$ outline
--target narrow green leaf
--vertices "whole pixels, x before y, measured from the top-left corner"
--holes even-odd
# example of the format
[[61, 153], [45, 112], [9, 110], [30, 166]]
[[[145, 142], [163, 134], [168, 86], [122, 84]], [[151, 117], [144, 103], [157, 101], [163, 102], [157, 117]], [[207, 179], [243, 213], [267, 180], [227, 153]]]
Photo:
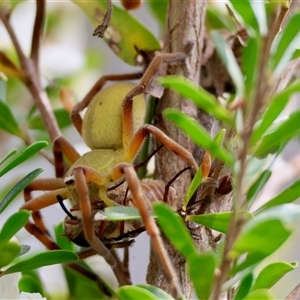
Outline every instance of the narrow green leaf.
[[231, 32], [236, 32], [237, 28], [237, 27], [233, 20], [229, 15], [224, 13], [217, 7], [212, 7], [208, 6], [206, 10], [206, 21], [205, 19], [206, 25], [206, 29], [208, 32], [212, 30], [221, 29], [226, 29]]
[[56, 225], [54, 229], [56, 240], [56, 242], [61, 249], [66, 250], [72, 251], [75, 252], [75, 248], [74, 243], [71, 243], [68, 238], [64, 235], [64, 231], [63, 224], [61, 221], [57, 226]]
[[[186, 217], [186, 221], [191, 221], [196, 223], [207, 227], [212, 229], [226, 234], [227, 232], [232, 212], [222, 212], [220, 213], [196, 215], [189, 215]], [[246, 211], [245, 211], [243, 212], [242, 212], [245, 218], [248, 219], [252, 218], [252, 214]]]
[[273, 99], [270, 100], [269, 105], [266, 110], [261, 120], [261, 121], [260, 125], [255, 128], [251, 139], [251, 144], [254, 145], [263, 135], [267, 130], [273, 123], [275, 120], [285, 108], [291, 96], [296, 93], [300, 91], [300, 80], [297, 80], [291, 84], [282, 91], [274, 96]]
[[220, 35], [216, 31], [212, 31], [211, 34], [212, 40], [213, 40], [216, 47], [217, 52], [231, 77], [235, 85], [237, 93], [238, 98], [243, 99], [245, 94], [245, 89], [243, 77], [242, 73], [233, 53], [232, 50]]
[[139, 213], [138, 209], [134, 207], [129, 207], [123, 206], [119, 205], [121, 206], [114, 206], [108, 207], [103, 211], [99, 211], [99, 212], [103, 217], [104, 220], [111, 221], [118, 221], [125, 220], [123, 221], [130, 220], [137, 220], [141, 219], [140, 213]]
[[[154, 204], [154, 210], [158, 218], [158, 222], [160, 226], [164, 233], [172, 243], [183, 255], [187, 259], [193, 253], [197, 253], [197, 250], [191, 237], [181, 218], [170, 209], [165, 203], [158, 202]], [[180, 235], [180, 239], [178, 238]]]
[[[57, 121], [60, 129], [62, 129], [72, 124], [69, 114], [65, 109], [61, 108], [57, 109], [56, 109], [53, 111]], [[40, 114], [36, 115], [35, 115], [30, 118], [27, 123], [29, 129], [40, 130], [45, 130], [45, 126]]]
[[264, 2], [256, 1], [256, 2], [248, 0], [240, 1], [232, 0], [230, 1], [236, 12], [241, 16], [244, 21], [244, 25], [249, 28], [249, 27], [253, 28], [256, 32], [260, 32], [261, 35], [265, 35], [267, 32], [267, 27], [266, 14], [264, 4]]
[[42, 284], [34, 278], [28, 275], [24, 275], [19, 279], [18, 286], [20, 292], [33, 293], [38, 293], [42, 294]]
[[174, 123], [182, 130], [198, 145], [206, 150], [209, 150], [212, 155], [219, 158], [222, 161], [231, 166], [234, 160], [231, 154], [226, 150], [222, 148], [212, 140], [210, 136], [206, 130], [198, 124], [195, 120], [184, 114], [178, 110], [172, 109], [164, 109], [164, 115], [170, 120]]
[[18, 286], [19, 290], [24, 292], [31, 293], [39, 293], [43, 296], [45, 297], [45, 293], [43, 289], [43, 285], [38, 274], [37, 274], [36, 270], [31, 270], [29, 271], [23, 272], [21, 278], [19, 279]]
[[287, 188], [275, 197], [270, 200], [259, 209], [260, 211], [275, 206], [292, 202], [296, 200], [300, 197], [300, 179], [298, 179]]
[[[244, 262], [234, 267], [232, 271], [233, 274], [259, 262], [277, 250], [287, 239], [291, 233], [290, 224], [300, 219], [300, 207], [295, 204], [286, 204], [279, 206], [270, 208], [268, 210], [257, 213], [254, 218], [247, 222], [238, 240], [241, 238], [239, 245], [243, 244], [245, 252], [247, 252], [246, 248], [248, 248], [248, 254]], [[247, 232], [244, 238], [244, 230]]]
[[217, 99], [212, 95], [199, 86], [184, 77], [175, 75], [173, 76], [160, 77], [158, 81], [165, 87], [170, 88], [177, 92], [182, 96], [193, 101], [197, 106], [209, 114], [213, 116], [229, 126], [233, 126], [233, 114], [221, 106]]
[[270, 61], [270, 66], [271, 70], [276, 74], [275, 77], [280, 74], [282, 70], [286, 65], [286, 64], [292, 57], [295, 50], [295, 39], [299, 32], [300, 14], [299, 12], [292, 15], [289, 19], [280, 36], [273, 46], [272, 49], [272, 55]]
[[3, 244], [3, 245], [0, 249], [1, 253], [0, 258], [0, 269], [10, 264], [18, 255], [21, 249], [21, 247], [18, 241], [15, 237], [12, 237], [9, 241]]
[[24, 150], [8, 164], [0, 171], [0, 177], [7, 173], [9, 171], [14, 168], [18, 165], [29, 159], [29, 158], [48, 145], [49, 144], [45, 141], [37, 141], [29, 146]]
[[[242, 281], [248, 276], [251, 274], [253, 274], [255, 268], [257, 267], [258, 263], [254, 263], [252, 264], [248, 264], [249, 266], [241, 269], [239, 272], [231, 272], [232, 276], [233, 275], [230, 279], [225, 282], [222, 288], [224, 290], [228, 290], [235, 286]], [[240, 298], [239, 298], [235, 300], [240, 300]]]
[[252, 291], [259, 289], [269, 289], [287, 273], [293, 270], [298, 266], [297, 262], [288, 263], [280, 261], [278, 262], [272, 263], [268, 265], [261, 271], [256, 279], [252, 288]]
[[214, 142], [220, 146], [222, 146], [224, 138], [226, 133], [226, 129], [224, 129], [226, 128], [222, 129], [216, 134], [214, 138]]
[[257, 65], [258, 65], [261, 52], [260, 51], [261, 44], [259, 39], [250, 37], [244, 50], [242, 55], [243, 63], [243, 71], [245, 78], [246, 99], [251, 99], [251, 94], [255, 93], [255, 89], [253, 89], [253, 86], [255, 86], [257, 79], [258, 74], [257, 69], [258, 71]]
[[169, 295], [169, 294], [162, 290], [152, 285], [148, 284], [138, 284], [137, 287], [145, 289], [150, 292], [158, 298], [156, 299], [167, 299], [165, 300], [171, 299], [169, 300], [173, 299], [174, 300], [174, 298]]
[[0, 165], [1, 165], [11, 157], [15, 154], [16, 154], [17, 150], [15, 149], [12, 150], [7, 154], [0, 160]]
[[242, 254], [247, 252], [252, 255], [251, 260], [252, 258], [251, 264], [258, 262], [256, 259], [260, 260], [268, 256], [278, 249], [287, 239], [291, 234], [291, 229], [287, 228], [283, 223], [280, 218], [276, 218], [272, 216], [264, 216], [264, 218], [253, 218], [248, 221], [245, 225], [241, 233], [235, 242], [229, 254], [232, 258], [236, 258]]
[[295, 136], [295, 135], [299, 133], [300, 127], [300, 121], [299, 123], [300, 115], [300, 109], [290, 115], [290, 117], [279, 124], [279, 125], [274, 131], [269, 134], [265, 135], [262, 139], [260, 143], [256, 148], [254, 152], [254, 155], [259, 157], [267, 154], [271, 152], [274, 148], [279, 147], [281, 143], [285, 143]]
[[195, 289], [198, 299], [205, 300], [209, 299], [213, 282], [214, 280], [216, 264], [215, 262], [214, 253], [208, 253], [202, 254], [194, 253], [189, 256], [188, 263], [189, 273], [190, 277]]
[[27, 253], [28, 253], [31, 248], [29, 245], [26, 245], [22, 244], [21, 247], [21, 249], [18, 256], [21, 256]]
[[[113, 5], [113, 11], [109, 26], [104, 37], [104, 39], [115, 54], [121, 58], [124, 61], [131, 65], [136, 65], [138, 64], [136, 48], [141, 49], [147, 52], [155, 51], [161, 48], [159, 43], [153, 34], [133, 16], [128, 12], [122, 9], [117, 6]], [[99, 0], [90, 2], [92, 1], [71, 0], [85, 12], [94, 27], [98, 26], [102, 20], [106, 10], [106, 2]]]
[[260, 290], [256, 290], [248, 294], [243, 300], [276, 300], [272, 294], [268, 289], [258, 289]]
[[151, 11], [153, 15], [154, 15], [161, 25], [162, 27], [163, 25], [164, 27], [166, 18], [168, 5], [168, 0], [162, 0], [158, 2], [159, 1], [153, 0], [149, 0], [144, 4], [147, 4]]
[[15, 264], [9, 268], [7, 269], [2, 273], [3, 275], [17, 272], [21, 272], [30, 270], [38, 268], [55, 264], [59, 264], [68, 263], [76, 261], [78, 261], [78, 256], [74, 253], [70, 251], [64, 250], [51, 250], [53, 251], [43, 252], [45, 253], [40, 253], [30, 258], [26, 259], [23, 260]]
[[5, 210], [8, 205], [12, 202], [19, 193], [23, 191], [25, 187], [33, 181], [43, 170], [41, 169], [36, 169], [27, 175], [16, 184], [4, 197], [0, 203], [0, 214]]
[[188, 204], [188, 203], [195, 192], [198, 188], [201, 183], [202, 179], [202, 170], [203, 169], [199, 168], [192, 181], [190, 184], [186, 193], [183, 205], [183, 209], [185, 210]]
[[119, 288], [118, 289], [116, 293], [118, 299], [121, 300], [134, 300], [138, 299], [149, 300], [160, 300], [156, 296], [149, 291], [144, 288], [143, 288], [136, 286], [123, 286]]
[[0, 249], [19, 231], [28, 221], [30, 215], [31, 215], [30, 211], [22, 210], [17, 212], [10, 216], [4, 224], [1, 230], [0, 235]]
[[248, 202], [255, 198], [265, 185], [268, 181], [272, 174], [273, 173], [269, 170], [266, 170], [262, 172], [259, 177], [252, 185], [247, 192], [247, 200]]
[[273, 162], [275, 158], [275, 155], [271, 154], [267, 155], [268, 156], [258, 158], [253, 156], [251, 157], [249, 154], [248, 158], [246, 171], [245, 178], [245, 189], [248, 190], [260, 176], [260, 175], [264, 170], [269, 169]]
[[22, 139], [23, 138], [23, 134], [22, 130], [13, 115], [8, 105], [2, 101], [0, 101], [0, 112], [1, 110], [0, 119], [0, 128], [11, 134], [21, 138]]
[[250, 273], [242, 279], [240, 284], [238, 288], [234, 298], [233, 300], [237, 300], [244, 299], [244, 298], [249, 292], [251, 288], [253, 281], [253, 274], [252, 272]]

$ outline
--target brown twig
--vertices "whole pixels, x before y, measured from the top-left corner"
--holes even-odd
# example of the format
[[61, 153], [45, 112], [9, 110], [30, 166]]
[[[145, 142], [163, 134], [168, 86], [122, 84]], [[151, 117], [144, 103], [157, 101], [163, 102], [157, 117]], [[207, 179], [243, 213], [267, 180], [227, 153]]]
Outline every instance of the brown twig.
[[[41, 85], [40, 78], [40, 74], [38, 66], [39, 41], [40, 39], [42, 27], [44, 11], [44, 0], [37, 0], [37, 12], [35, 24], [33, 32], [32, 49], [31, 57], [26, 57], [21, 48], [17, 38], [13, 29], [10, 24], [9, 19], [7, 14], [0, 10], [0, 17], [9, 35], [16, 50], [23, 71], [25, 75], [25, 79], [23, 81], [27, 86], [30, 91], [37, 106], [41, 114], [44, 123], [50, 137], [51, 141], [54, 141], [61, 133], [57, 123], [48, 97]], [[39, 16], [40, 12], [43, 15]]]
[[4, 25], [9, 35], [14, 46], [20, 61], [21, 67], [23, 68], [25, 67], [27, 58], [26, 57], [21, 47], [13, 29], [9, 21], [9, 15], [4, 13], [0, 8], [0, 18]]
[[37, 6], [35, 20], [32, 37], [31, 46], [31, 52], [30, 57], [35, 65], [35, 69], [38, 69], [39, 56], [40, 42], [42, 34], [44, 20], [45, 10], [45, 0], [39, 0], [37, 1], [36, 2]]
[[[258, 112], [262, 110], [266, 103], [266, 100], [271, 90], [266, 69], [267, 64], [272, 43], [278, 31], [287, 12], [287, 10], [284, 15], [280, 13], [277, 18], [274, 16], [271, 22], [269, 34], [263, 39], [262, 48], [262, 54], [258, 65], [259, 67], [256, 89], [252, 99], [246, 102], [254, 104], [245, 108], [245, 116], [249, 116], [244, 128], [242, 137], [243, 141], [243, 147], [239, 152], [237, 156], [240, 163], [240, 170], [236, 176], [235, 180], [236, 184], [235, 186], [234, 203], [233, 211], [225, 241], [224, 251], [220, 268], [215, 283], [213, 299], [218, 300], [221, 292], [222, 286], [225, 281], [232, 262], [228, 257], [228, 254], [240, 232], [244, 223], [243, 217], [239, 215], [239, 211], [245, 205], [244, 176], [246, 171], [248, 150], [252, 134], [253, 128], [259, 116]], [[276, 33], [274, 30], [275, 26], [277, 28]]]

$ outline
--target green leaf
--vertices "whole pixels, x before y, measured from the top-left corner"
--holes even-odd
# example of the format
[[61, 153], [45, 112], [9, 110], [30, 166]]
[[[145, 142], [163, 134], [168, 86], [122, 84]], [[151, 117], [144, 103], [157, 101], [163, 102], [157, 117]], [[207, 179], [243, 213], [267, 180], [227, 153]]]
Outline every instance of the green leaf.
[[148, 284], [138, 284], [137, 287], [145, 289], [150, 292], [158, 298], [156, 299], [167, 299], [165, 300], [171, 299], [169, 300], [173, 299], [174, 300], [174, 298], [169, 295], [169, 294], [162, 290], [152, 285]]
[[1, 110], [0, 119], [0, 129], [2, 129], [11, 134], [23, 139], [23, 134], [22, 130], [13, 115], [8, 105], [2, 101], [0, 101], [0, 112]]
[[57, 226], [56, 225], [54, 229], [56, 240], [56, 242], [60, 248], [64, 250], [75, 251], [75, 248], [74, 243], [71, 243], [68, 238], [64, 235], [64, 231], [63, 224], [61, 221]]
[[21, 247], [21, 249], [18, 256], [21, 256], [27, 253], [32, 248], [28, 245], [26, 245], [22, 244]]
[[275, 158], [275, 155], [271, 154], [268, 155], [260, 158], [248, 156], [246, 172], [245, 177], [245, 190], [249, 190], [249, 189], [258, 179], [263, 171], [270, 168]]
[[200, 185], [202, 180], [202, 168], [199, 168], [194, 177], [188, 188], [187, 192], [186, 193], [183, 205], [183, 209], [186, 210], [186, 208], [191, 198]]
[[218, 54], [227, 70], [231, 77], [235, 85], [237, 93], [237, 97], [241, 99], [243, 99], [244, 98], [245, 90], [244, 82], [242, 73], [233, 53], [231, 48], [229, 46], [220, 35], [216, 31], [212, 31], [211, 34], [212, 39], [216, 47]]
[[202, 254], [194, 253], [189, 256], [188, 263], [189, 273], [190, 277], [195, 289], [197, 296], [200, 300], [204, 300], [209, 299], [213, 282], [214, 282], [215, 271], [216, 265], [214, 256], [216, 255], [212, 253], [208, 253]]
[[0, 249], [1, 253], [0, 258], [0, 269], [1, 269], [11, 263], [18, 255], [21, 249], [21, 247], [18, 241], [15, 237], [12, 237], [8, 242], [4, 243], [2, 247]]
[[295, 136], [295, 135], [299, 133], [300, 128], [300, 124], [299, 120], [300, 116], [300, 109], [290, 115], [288, 119], [280, 123], [274, 131], [264, 136], [259, 144], [254, 151], [254, 155], [259, 157], [267, 154], [271, 152], [274, 148], [279, 147], [281, 143], [285, 143]]
[[70, 251], [64, 250], [51, 250], [53, 251], [43, 252], [45, 253], [40, 253], [30, 258], [25, 259], [17, 263], [5, 270], [2, 274], [3, 275], [17, 272], [21, 272], [30, 270], [46, 266], [57, 264], [69, 263], [71, 262], [78, 261], [78, 256], [74, 253]]
[[[189, 215], [186, 217], [186, 221], [191, 221], [196, 223], [207, 227], [220, 232], [223, 233], [227, 233], [228, 228], [232, 212], [223, 212], [219, 213], [196, 215]], [[252, 218], [252, 214], [244, 210], [243, 214], [246, 219], [246, 220]]]
[[253, 281], [253, 273], [250, 273], [242, 279], [240, 284], [238, 288], [234, 298], [233, 300], [237, 300], [244, 299], [244, 298], [249, 292], [251, 288]]
[[258, 68], [257, 67], [258, 65], [261, 52], [260, 51], [261, 44], [259, 39], [250, 37], [244, 50], [242, 55], [243, 63], [242, 62], [243, 67], [243, 71], [245, 79], [246, 97], [244, 98], [249, 99], [251, 99], [251, 94], [255, 93], [255, 89], [253, 89], [253, 86], [255, 86], [257, 80], [258, 72], [257, 73]]
[[170, 120], [174, 123], [182, 130], [199, 146], [205, 149], [210, 151], [211, 155], [216, 157], [230, 166], [234, 161], [232, 156], [226, 149], [220, 148], [218, 144], [213, 141], [207, 131], [202, 127], [196, 121], [190, 117], [175, 109], [165, 109], [163, 114]]
[[277, 250], [287, 239], [291, 234], [291, 229], [287, 228], [279, 217], [265, 215], [262, 217], [256, 217], [249, 220], [245, 225], [241, 233], [233, 245], [228, 255], [233, 259], [237, 258], [244, 253], [248, 253], [246, 260], [232, 269], [233, 274], [259, 262]]
[[17, 212], [10, 216], [4, 224], [1, 230], [0, 235], [0, 249], [19, 231], [28, 221], [30, 215], [31, 215], [30, 211], [22, 210]]
[[119, 288], [118, 287], [116, 294], [118, 299], [121, 300], [134, 300], [138, 299], [149, 300], [156, 300], [160, 299], [158, 298], [153, 294], [149, 291], [144, 288], [143, 288], [136, 286], [123, 286]]
[[27, 160], [32, 156], [42, 149], [48, 145], [49, 144], [45, 141], [37, 141], [29, 146], [24, 150], [8, 164], [0, 171], [0, 177], [7, 173], [9, 171], [17, 166]]
[[103, 220], [112, 221], [120, 221], [125, 220], [123, 221], [130, 220], [137, 220], [141, 219], [140, 213], [139, 213], [138, 209], [134, 207], [129, 207], [123, 206], [119, 205], [121, 206], [114, 206], [108, 207], [103, 211], [99, 211], [100, 214], [103, 215]]
[[[248, 247], [246, 243], [247, 241], [252, 244], [245, 261], [233, 268], [233, 274], [259, 262], [277, 250], [285, 241], [289, 237], [291, 230], [288, 225], [300, 219], [300, 209], [299, 205], [293, 204], [287, 204], [271, 208], [265, 211], [260, 212], [251, 220], [246, 223], [245, 227], [255, 219], [255, 224], [252, 223], [252, 228], [256, 227], [251, 234], [251, 238], [246, 237], [239, 242], [244, 243], [244, 247]], [[260, 240], [258, 237], [260, 233]], [[256, 233], [257, 237], [254, 237]]]
[[44, 290], [43, 289], [43, 285], [39, 277], [39, 276], [35, 270], [29, 270], [31, 271], [23, 272], [21, 277], [19, 280], [18, 284], [19, 290], [24, 292], [31, 293], [39, 293], [44, 296], [45, 296]]
[[[226, 129], [224, 128], [222, 129], [217, 133], [213, 139], [213, 142], [221, 148], [223, 147], [223, 143], [226, 132]], [[212, 161], [216, 158], [213, 156], [211, 156], [211, 159]]]
[[274, 96], [273, 99], [270, 100], [269, 105], [265, 111], [260, 123], [259, 126], [255, 127], [251, 139], [251, 144], [254, 145], [263, 135], [273, 123], [275, 120], [282, 112], [286, 106], [291, 96], [296, 93], [300, 91], [300, 81], [298, 80], [291, 84], [282, 91]]
[[298, 179], [287, 188], [275, 197], [270, 200], [259, 209], [260, 211], [275, 206], [283, 204], [292, 202], [296, 200], [300, 197], [300, 179]]
[[154, 204], [154, 210], [158, 218], [158, 222], [160, 227], [164, 233], [167, 237], [172, 243], [183, 255], [187, 259], [193, 253], [197, 253], [197, 250], [195, 246], [192, 238], [181, 218], [170, 209], [165, 203], [158, 202]]
[[255, 198], [265, 185], [268, 181], [272, 174], [273, 173], [269, 170], [266, 170], [262, 172], [259, 177], [252, 185], [247, 192], [247, 200], [248, 202]]
[[192, 101], [200, 108], [209, 114], [213, 116], [229, 126], [233, 126], [233, 115], [229, 111], [222, 107], [216, 98], [212, 95], [199, 86], [184, 77], [175, 75], [173, 76], [160, 77], [158, 81], [162, 85], [167, 88], [170, 88], [178, 93], [182, 96]]
[[41, 169], [36, 169], [27, 175], [16, 184], [4, 197], [0, 203], [0, 214], [5, 210], [8, 205], [12, 202], [19, 193], [23, 191], [25, 187], [31, 183], [43, 170]]
[[270, 61], [270, 65], [271, 71], [275, 73], [275, 77], [280, 76], [281, 72], [285, 67], [287, 62], [291, 59], [296, 49], [295, 44], [296, 38], [299, 32], [300, 14], [299, 12], [294, 14], [288, 19], [287, 23], [278, 39], [276, 39], [272, 48], [272, 53]]
[[[58, 123], [59, 126], [61, 130], [62, 129], [72, 124], [69, 114], [65, 109], [61, 108], [60, 109], [56, 109], [54, 110], [54, 114]], [[40, 114], [36, 115], [35, 115], [28, 120], [28, 127], [29, 129], [40, 130], [45, 130], [45, 126]]]
[[150, 9], [150, 10], [159, 22], [161, 26], [164, 26], [165, 24], [167, 12], [168, 4], [168, 0], [159, 0], [161, 1], [153, 0], [149, 0], [144, 4], [147, 4]]
[[[128, 12], [114, 5], [112, 15], [109, 26], [104, 37], [104, 39], [116, 55], [126, 62], [131, 65], [137, 65], [137, 54], [135, 47], [143, 50], [147, 52], [152, 51], [160, 50], [160, 44], [150, 31]], [[100, 0], [91, 2], [92, 1], [87, 1], [71, 0], [76, 4], [85, 12], [94, 27], [98, 26], [100, 22], [101, 22], [106, 11], [106, 1], [104, 2]]]
[[269, 289], [287, 273], [293, 270], [298, 266], [297, 262], [288, 263], [280, 261], [278, 262], [272, 263], [268, 265], [261, 271], [256, 279], [252, 288], [252, 291], [259, 289]]
[[212, 7], [208, 6], [206, 10], [206, 21], [205, 19], [206, 25], [206, 30], [209, 31], [217, 29], [226, 29], [230, 31], [231, 32], [236, 32], [237, 28], [237, 27], [233, 20], [228, 14], [224, 13], [219, 9], [215, 7]]
[[248, 294], [243, 300], [276, 300], [276, 298], [274, 298], [271, 292], [267, 289], [258, 289], [260, 290], [256, 290]]
[[16, 154], [17, 150], [15, 149], [12, 150], [7, 154], [0, 160], [0, 165], [1, 165], [11, 157], [15, 154]]
[[245, 0], [241, 2], [241, 1], [232, 0], [230, 1], [236, 12], [241, 16], [244, 21], [244, 25], [249, 28], [249, 27], [253, 28], [256, 32], [260, 32], [261, 35], [265, 35], [267, 32], [267, 24], [266, 13], [264, 3], [263, 1], [257, 1]]

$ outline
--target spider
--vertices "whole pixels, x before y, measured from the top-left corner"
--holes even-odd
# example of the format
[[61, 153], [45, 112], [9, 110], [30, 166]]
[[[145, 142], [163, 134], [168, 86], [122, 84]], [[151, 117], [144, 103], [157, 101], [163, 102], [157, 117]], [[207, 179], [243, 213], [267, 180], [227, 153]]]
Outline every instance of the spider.
[[[159, 231], [149, 213], [151, 206], [145, 195], [149, 183], [141, 183], [137, 176], [132, 163], [136, 157], [147, 136], [151, 135], [163, 145], [187, 161], [193, 172], [197, 172], [198, 167], [191, 153], [171, 139], [157, 128], [149, 124], [143, 124], [146, 107], [145, 103], [144, 92], [148, 92], [149, 87], [162, 64], [185, 60], [186, 53], [175, 53], [171, 54], [160, 54], [154, 57], [138, 84], [125, 83], [124, 81], [136, 79], [141, 77], [142, 73], [104, 76], [97, 81], [82, 101], [75, 105], [71, 113], [72, 123], [92, 150], [81, 156], [72, 145], [62, 136], [55, 140], [53, 147], [56, 174], [57, 178], [39, 179], [33, 182], [25, 191], [25, 204], [20, 208], [33, 211], [32, 215], [34, 222], [26, 224], [26, 229], [36, 237], [49, 249], [57, 249], [57, 245], [52, 241], [38, 210], [69, 198], [72, 204], [71, 214], [66, 219], [65, 228], [69, 229], [78, 226], [76, 233], [83, 233], [83, 241], [92, 247], [95, 252], [102, 256], [112, 268], [120, 284], [125, 284], [124, 280], [117, 267], [116, 261], [102, 241], [121, 236], [121, 230], [115, 226], [110, 226], [109, 222], [99, 222], [96, 218], [98, 211], [111, 206], [123, 204], [116, 200], [111, 200], [109, 189], [120, 183], [124, 178], [128, 185], [133, 204], [139, 209], [146, 229], [153, 241], [158, 253], [162, 253]], [[31, 200], [30, 192], [35, 190], [47, 190], [48, 192]], [[72, 164], [65, 175], [63, 159], [63, 153]], [[101, 88], [108, 81], [122, 81], [104, 89]], [[132, 221], [124, 232], [129, 232], [134, 227]], [[81, 112], [87, 108], [84, 118], [81, 117]], [[76, 241], [76, 237], [69, 238]]]

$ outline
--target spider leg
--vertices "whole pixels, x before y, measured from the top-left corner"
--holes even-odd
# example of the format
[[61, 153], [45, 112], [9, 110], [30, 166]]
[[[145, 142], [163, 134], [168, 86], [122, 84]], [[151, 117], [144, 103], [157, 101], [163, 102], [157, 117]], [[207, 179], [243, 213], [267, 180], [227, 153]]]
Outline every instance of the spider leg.
[[104, 182], [101, 183], [101, 174], [91, 168], [83, 166], [79, 166], [74, 168], [73, 173], [75, 181], [76, 188], [79, 196], [80, 202], [80, 207], [82, 214], [82, 220], [85, 237], [87, 241], [90, 245], [98, 254], [102, 256], [111, 267], [120, 285], [128, 284], [130, 281], [124, 274], [115, 259], [110, 252], [96, 235], [93, 225], [93, 212], [89, 195], [89, 191], [88, 187], [87, 182], [92, 182], [102, 186]]
[[64, 163], [63, 154], [67, 155], [66, 156], [69, 160], [71, 164], [74, 164], [80, 157], [80, 155], [71, 143], [62, 136], [61, 136], [54, 140], [53, 147], [54, 161], [56, 176], [57, 178], [62, 177], [65, 175], [65, 167]]
[[[168, 149], [173, 152], [180, 157], [185, 160], [192, 169], [193, 173], [196, 173], [198, 169], [198, 166], [193, 157], [192, 154], [183, 147], [176, 142], [170, 138], [160, 130], [154, 126], [149, 124], [146, 124], [135, 133], [132, 138], [128, 146], [125, 150], [124, 157], [124, 162], [129, 162], [133, 161], [135, 157], [142, 145], [146, 137], [150, 134], [158, 141], [162, 144]], [[112, 172], [112, 176], [113, 180], [117, 180], [123, 176], [119, 168], [115, 168]]]
[[133, 127], [133, 97], [146, 92], [147, 88], [151, 83], [153, 79], [158, 72], [160, 68], [163, 63], [169, 63], [177, 61], [182, 61], [186, 59], [187, 54], [180, 52], [175, 53], [165, 53], [159, 54], [155, 56], [146, 70], [143, 76], [140, 81], [126, 96], [123, 103], [123, 145], [125, 149], [128, 145], [132, 137], [134, 132]]
[[161, 236], [158, 228], [153, 218], [150, 213], [149, 209], [149, 205], [143, 196], [143, 193], [141, 185], [133, 166], [127, 163], [121, 163], [117, 165], [120, 170], [120, 172], [124, 174], [130, 190], [133, 197], [133, 201], [134, 205], [138, 208], [147, 231], [150, 237], [156, 253], [161, 264], [164, 273], [166, 278], [171, 284], [173, 296], [177, 299], [181, 297], [182, 294], [178, 279], [175, 273], [172, 265], [163, 244]]
[[[50, 178], [48, 179], [37, 179], [34, 181], [24, 189], [24, 198], [25, 202], [21, 208], [22, 209], [33, 210], [32, 217], [35, 224], [40, 228], [43, 233], [49, 234], [48, 230], [42, 219], [39, 209], [44, 207], [40, 207], [39, 203], [43, 203], [47, 206], [49, 206], [56, 203], [56, 199], [51, 197], [51, 193], [44, 194], [38, 197], [37, 197], [39, 201], [32, 201], [36, 199], [31, 199], [31, 191], [57, 190], [63, 194], [64, 194], [64, 184], [63, 180]], [[42, 198], [42, 202], [39, 199]]]

